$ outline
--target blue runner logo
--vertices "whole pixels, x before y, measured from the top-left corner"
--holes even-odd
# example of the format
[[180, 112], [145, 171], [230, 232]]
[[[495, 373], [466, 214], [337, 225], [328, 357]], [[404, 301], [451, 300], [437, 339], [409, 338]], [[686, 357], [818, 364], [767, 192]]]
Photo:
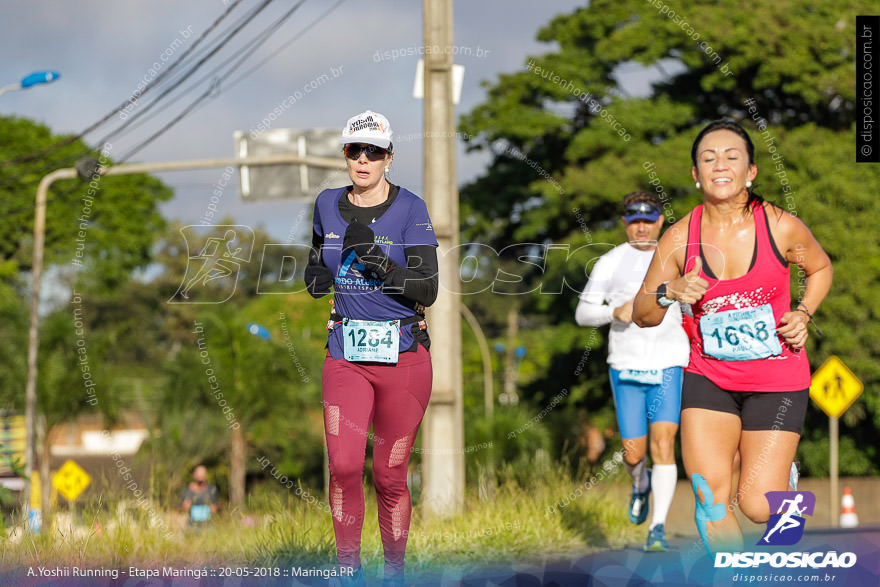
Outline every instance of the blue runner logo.
[[770, 506], [771, 514], [767, 524], [767, 529], [757, 545], [766, 545], [783, 546], [796, 544], [803, 536], [805, 521], [804, 515], [812, 516], [815, 508], [815, 495], [808, 491], [772, 491], [765, 494]]

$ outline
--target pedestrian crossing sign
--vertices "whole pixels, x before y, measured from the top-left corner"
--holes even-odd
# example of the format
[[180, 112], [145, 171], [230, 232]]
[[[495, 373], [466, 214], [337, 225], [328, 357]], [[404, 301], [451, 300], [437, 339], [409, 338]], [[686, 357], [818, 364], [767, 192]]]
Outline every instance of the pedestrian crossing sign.
[[73, 501], [87, 488], [91, 481], [90, 477], [81, 467], [71, 460], [67, 460], [52, 478], [52, 483], [61, 495], [71, 502]]
[[847, 410], [863, 391], [864, 387], [862, 383], [837, 356], [832, 355], [824, 364], [814, 372], [810, 389], [810, 396], [813, 400], [829, 417], [838, 418]]

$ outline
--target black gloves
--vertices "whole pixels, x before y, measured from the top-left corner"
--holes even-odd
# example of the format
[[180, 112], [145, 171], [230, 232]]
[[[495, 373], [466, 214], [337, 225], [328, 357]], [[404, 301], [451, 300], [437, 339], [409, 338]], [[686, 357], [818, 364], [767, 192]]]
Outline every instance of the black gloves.
[[379, 278], [384, 281], [388, 274], [395, 266], [392, 260], [384, 254], [380, 246], [375, 243], [375, 234], [369, 226], [359, 223], [355, 218], [347, 227], [343, 241], [343, 256], [347, 255], [349, 250], [354, 250], [358, 261]]
[[310, 294], [315, 298], [319, 298], [330, 293], [330, 289], [334, 282], [333, 272], [328, 268], [322, 264], [317, 250], [312, 248], [309, 253], [309, 261], [304, 273], [305, 283]]
[[[375, 235], [370, 227], [355, 220], [346, 229], [343, 241], [343, 260], [353, 249], [359, 263], [378, 278], [384, 281], [392, 269], [396, 266], [391, 259], [386, 256], [379, 245], [375, 244]], [[331, 293], [331, 288], [334, 284], [334, 273], [323, 264], [317, 250], [313, 247], [309, 253], [308, 263], [304, 272], [304, 278], [307, 289], [315, 299]]]

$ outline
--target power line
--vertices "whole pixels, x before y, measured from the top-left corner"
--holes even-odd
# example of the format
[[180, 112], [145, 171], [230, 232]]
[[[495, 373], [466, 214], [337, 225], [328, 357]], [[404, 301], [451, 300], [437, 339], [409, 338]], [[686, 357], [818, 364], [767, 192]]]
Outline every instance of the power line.
[[109, 141], [113, 136], [127, 127], [138, 118], [146, 114], [154, 106], [169, 94], [175, 90], [224, 47], [246, 26], [274, 0], [263, 0], [262, 4], [254, 10], [211, 50], [169, 87], [164, 90], [155, 100], [140, 110], [133, 116], [128, 119], [119, 127], [105, 136], [98, 142], [102, 144]]
[[[25, 162], [48, 153], [82, 138], [98, 127], [132, 103], [136, 98], [132, 96], [111, 112], [76, 135], [61, 140], [39, 151], [1, 163], [6, 165]], [[144, 87], [140, 94], [144, 94], [160, 83], [164, 77], [170, 74], [226, 17], [243, 0], [234, 0], [232, 4], [197, 38], [191, 46], [166, 69]], [[266, 0], [266, 5], [273, 0]]]
[[[215, 96], [230, 90], [284, 50], [314, 27], [346, 0], [338, 0], [335, 4], [288, 40], [272, 53], [249, 69], [230, 83], [223, 86], [221, 90]], [[194, 83], [192, 88], [180, 94], [164, 104], [156, 111], [127, 130], [126, 134], [142, 126], [169, 108], [188, 94], [207, 79], [216, 77], [217, 72], [234, 58], [234, 56], [229, 58], [213, 70]], [[247, 48], [258, 40], [254, 39], [245, 44], [243, 48]], [[201, 103], [190, 112], [195, 112], [206, 104]]]
[[[117, 133], [146, 112], [196, 72], [208, 59], [214, 55], [264, 9], [274, 0], [264, 0], [264, 2], [236, 24], [232, 31], [228, 34], [202, 58], [173, 84], [142, 110], [135, 114], [120, 127], [106, 135], [98, 143], [104, 144]], [[39, 151], [2, 163], [6, 165], [27, 161], [65, 146], [86, 135], [133, 102], [132, 97], [115, 110], [77, 135], [58, 141], [54, 144]], [[236, 1], [207, 29], [200, 36], [169, 68], [161, 73], [141, 92], [141, 96], [156, 85], [167, 75], [177, 68], [201, 41], [212, 31], [216, 28], [219, 24], [241, 0]], [[45, 163], [42, 168], [29, 173], [35, 173], [40, 177], [45, 173], [74, 161], [93, 151], [93, 149], [86, 149], [68, 156], [51, 160]], [[21, 183], [22, 176], [3, 182], [0, 187], [14, 183]]]
[[[220, 81], [233, 73], [237, 69], [290, 18], [294, 12], [302, 6], [307, 0], [300, 0], [297, 4], [263, 30], [252, 40], [245, 45], [250, 47], [244, 54], [240, 55], [236, 63], [220, 78], [215, 79], [211, 86], [191, 103], [173, 119], [143, 141], [130, 150], [126, 155], [117, 160], [117, 163], [123, 163], [163, 134], [190, 113], [203, 101], [218, 91]], [[224, 38], [220, 45], [214, 48], [209, 55], [199, 61], [186, 75], [188, 76], [195, 72], [207, 59], [211, 57], [273, 0], [265, 0], [262, 4], [237, 26], [231, 34]], [[62, 198], [82, 188], [82, 182], [78, 185], [52, 197], [53, 201]], [[28, 207], [6, 213], [9, 215], [31, 212], [34, 207]], [[167, 90], [154, 100], [153, 104], [167, 94]], [[175, 87], [184, 81], [180, 79]], [[227, 59], [224, 63], [228, 63], [231, 59]], [[112, 133], [106, 137], [112, 137]]]
[[[159, 108], [138, 120], [127, 129], [117, 135], [117, 139], [127, 135], [152, 120], [178, 102], [185, 96], [191, 93], [195, 90], [206, 80], [216, 77], [217, 72], [234, 58], [234, 55], [228, 58], [204, 76], [192, 83], [190, 87], [162, 104]], [[227, 34], [237, 27], [241, 20], [228, 28], [223, 34]], [[253, 39], [244, 44], [243, 48], [246, 48], [255, 42]], [[120, 127], [116, 132], [123, 131]], [[140, 117], [144, 113], [139, 113]]]
[[[232, 74], [282, 26], [307, 0], [300, 0], [296, 5], [260, 33], [253, 39], [244, 45], [245, 51], [233, 66], [220, 77], [215, 77], [210, 87], [186, 107], [182, 112], [152, 135], [137, 145], [117, 162], [122, 163], [147, 146], [189, 114], [202, 105], [205, 100], [221, 93], [220, 83]], [[273, 0], [267, 0], [252, 13], [228, 29], [224, 33], [231, 30], [219, 46], [214, 48], [209, 55], [203, 58], [169, 89], [167, 89], [133, 119], [142, 116], [160, 100], [174, 90], [222, 47]], [[238, 77], [229, 85], [228, 89], [238, 84], [305, 34], [342, 4], [346, 0], [339, 0], [308, 25], [284, 43], [272, 53]], [[193, 90], [190, 89], [174, 98], [147, 119], [152, 118]], [[50, 196], [50, 201], [60, 199], [81, 188], [82, 183], [62, 193]], [[102, 144], [131, 124], [131, 120], [106, 136]], [[232, 60], [232, 56], [225, 60], [208, 75], [212, 75]], [[32, 206], [8, 214], [16, 214], [33, 210]], [[142, 120], [137, 126], [129, 129], [130, 132], [147, 121]], [[200, 83], [209, 77], [205, 76], [195, 83]]]
[[266, 63], [278, 55], [278, 54], [304, 35], [347, 0], [338, 0], [336, 3], [323, 13], [311, 23], [284, 43], [276, 50], [230, 83], [226, 89], [230, 89], [249, 76]]
[[188, 105], [183, 111], [153, 134], [130, 150], [120, 161], [126, 161], [167, 131], [193, 110], [203, 101], [215, 94], [220, 94], [220, 84], [236, 70], [286, 22], [307, 0], [299, 0], [292, 8], [270, 25], [257, 37], [258, 41], [251, 45], [232, 66], [229, 70], [220, 77], [213, 80], [211, 86]]

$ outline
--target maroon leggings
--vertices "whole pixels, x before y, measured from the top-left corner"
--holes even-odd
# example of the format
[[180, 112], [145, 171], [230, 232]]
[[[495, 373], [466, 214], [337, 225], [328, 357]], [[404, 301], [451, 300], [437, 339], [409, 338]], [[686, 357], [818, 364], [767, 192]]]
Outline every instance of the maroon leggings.
[[341, 565], [360, 566], [360, 548], [364, 511], [363, 474], [366, 443], [371, 423], [373, 427], [373, 477], [378, 503], [378, 516], [384, 550], [386, 575], [402, 573], [411, 513], [410, 495], [406, 477], [412, 447], [430, 397], [432, 381], [431, 354], [419, 344], [417, 352], [401, 352], [397, 364], [354, 363], [327, 355], [323, 368], [322, 386], [325, 430], [329, 456], [330, 484], [330, 502], [336, 539], [338, 560]]

